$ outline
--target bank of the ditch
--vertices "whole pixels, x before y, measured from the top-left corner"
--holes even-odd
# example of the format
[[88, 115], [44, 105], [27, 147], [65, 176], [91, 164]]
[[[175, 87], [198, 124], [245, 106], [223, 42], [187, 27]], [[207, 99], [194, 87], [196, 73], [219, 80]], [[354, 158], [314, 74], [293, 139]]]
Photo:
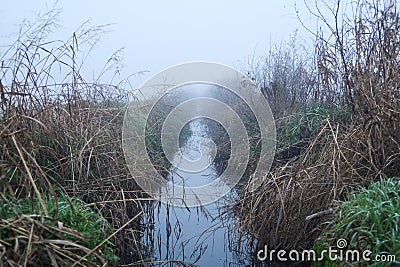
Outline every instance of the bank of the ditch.
[[[359, 13], [334, 17], [334, 24], [325, 21], [332, 30], [328, 38], [326, 33], [316, 33], [316, 57], [317, 85], [314, 92], [314, 98], [303, 99], [306, 103], [316, 99], [323, 94], [316, 108], [308, 105], [295, 111], [283, 110], [277, 131], [288, 143], [278, 155], [278, 160], [257, 191], [245, 190], [235, 212], [241, 219], [240, 227], [242, 235], [249, 234], [254, 241], [255, 252], [267, 245], [272, 249], [289, 251], [293, 249], [299, 251], [312, 249], [315, 241], [325, 231], [336, 238], [340, 237], [348, 239], [350, 249], [372, 247], [376, 253], [398, 253], [398, 226], [388, 221], [397, 219], [398, 213], [395, 209], [399, 193], [392, 189], [393, 177], [398, 177], [400, 173], [400, 81], [399, 43], [398, 39], [400, 35], [398, 6], [395, 1], [359, 1], [355, 4]], [[284, 76], [280, 71], [272, 82], [267, 79], [263, 81], [265, 93], [272, 103], [276, 103], [274, 89]], [[353, 190], [360, 190], [360, 199], [352, 195]], [[359, 188], [369, 188], [369, 193], [362, 192]], [[387, 261], [373, 264], [388, 266]], [[372, 206], [379, 211], [368, 211]], [[343, 7], [338, 1], [337, 10]], [[279, 69], [281, 65], [276, 62], [275, 67]], [[354, 233], [346, 228], [355, 228]], [[333, 14], [319, 14], [327, 17]], [[320, 112], [321, 103], [324, 111]]]
[[[51, 11], [22, 30], [23, 35], [1, 55], [0, 82], [0, 106], [1, 110], [0, 129], [0, 266], [41, 266], [48, 264], [55, 266], [96, 266], [100, 264], [122, 264], [140, 261], [141, 251], [138, 236], [141, 227], [140, 216], [142, 209], [140, 201], [146, 198], [129, 173], [122, 150], [121, 137], [124, 105], [132, 96], [122, 88], [122, 84], [104, 84], [98, 81], [91, 83], [85, 80], [79, 72], [77, 55], [82, 52], [81, 48], [90, 45], [92, 34], [102, 32], [102, 27], [78, 30], [71, 39], [64, 42], [45, 42], [46, 34], [52, 28], [56, 11]], [[108, 64], [115, 64], [115, 60], [111, 58]], [[111, 69], [106, 64], [105, 69]]]

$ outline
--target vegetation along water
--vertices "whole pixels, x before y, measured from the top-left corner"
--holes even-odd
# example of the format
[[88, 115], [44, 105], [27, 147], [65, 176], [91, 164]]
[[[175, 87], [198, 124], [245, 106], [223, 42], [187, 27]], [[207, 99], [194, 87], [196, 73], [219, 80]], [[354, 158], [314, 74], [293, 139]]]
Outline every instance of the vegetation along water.
[[[251, 155], [245, 174], [233, 190], [217, 202], [196, 208], [175, 207], [155, 201], [138, 186], [128, 169], [123, 153], [121, 132], [126, 107], [134, 95], [123, 78], [120, 82], [101, 83], [101, 77], [88, 81], [80, 72], [81, 53], [91, 51], [94, 37], [104, 30], [103, 26], [77, 30], [69, 40], [49, 42], [47, 32], [54, 30], [56, 14], [51, 11], [35, 22], [24, 27], [17, 41], [0, 52], [0, 266], [348, 266], [395, 266], [400, 264], [400, 233], [399, 229], [400, 187], [400, 22], [397, 0], [334, 1], [334, 8], [327, 11], [310, 8], [325, 26], [312, 34], [315, 38], [314, 51], [304, 51], [296, 38], [273, 49], [245, 70], [269, 104], [274, 115], [277, 135], [276, 154], [271, 168], [256, 190], [252, 190], [249, 182], [259, 155], [259, 129], [251, 116], [246, 119]], [[150, 118], [146, 144], [154, 164], [165, 179], [194, 186], [214, 180], [224, 169], [231, 152], [229, 136], [220, 124], [204, 118], [191, 120], [180, 132], [179, 142], [182, 153], [193, 160], [198, 157], [201, 140], [209, 137], [217, 146], [216, 158], [209, 167], [198, 173], [183, 173], [163, 156], [160, 135], [161, 129], [156, 117]], [[307, 260], [293, 257], [286, 261], [281, 261], [279, 251], [313, 251], [322, 257]], [[114, 76], [113, 69], [120, 64], [117, 52], [106, 64], [103, 75]], [[352, 5], [357, 12], [352, 15], [339, 16], [337, 11], [344, 5]], [[345, 251], [371, 252], [368, 259], [349, 258]], [[334, 249], [343, 257], [331, 257], [325, 252]], [[276, 251], [271, 257], [266, 257], [267, 249]], [[238, 111], [248, 112], [244, 105]], [[159, 111], [169, 108], [161, 105]]]

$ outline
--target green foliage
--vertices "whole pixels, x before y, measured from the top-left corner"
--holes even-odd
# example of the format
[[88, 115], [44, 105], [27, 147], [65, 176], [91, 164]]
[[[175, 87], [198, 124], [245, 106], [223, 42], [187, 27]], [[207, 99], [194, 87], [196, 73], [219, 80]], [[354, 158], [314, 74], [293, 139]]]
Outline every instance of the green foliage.
[[325, 104], [315, 104], [317, 105], [307, 106], [300, 109], [296, 112], [277, 121], [277, 148], [287, 147], [301, 140], [311, 137], [314, 132], [328, 119], [339, 121], [343, 123], [349, 122], [351, 115], [347, 108], [327, 105]]
[[[334, 220], [328, 223], [329, 229], [322, 234], [321, 239], [327, 244], [334, 244], [338, 239], [343, 238], [348, 241], [347, 249], [356, 249], [359, 251], [372, 250], [371, 259], [378, 255], [395, 255], [398, 264], [400, 257], [400, 233], [399, 229], [400, 221], [400, 178], [382, 179], [373, 183], [367, 188], [360, 188], [347, 194], [347, 200], [338, 202], [336, 216]], [[369, 266], [381, 266], [381, 262], [369, 262]]]
[[[72, 229], [72, 231], [59, 231], [61, 232], [47, 231], [41, 234], [44, 239], [57, 239], [62, 238], [73, 242], [89, 249], [93, 249], [105, 239], [110, 232], [111, 228], [107, 221], [101, 216], [89, 208], [86, 203], [77, 197], [73, 197], [69, 199], [64, 195], [57, 198], [56, 203], [50, 195], [42, 195], [50, 217], [46, 217], [42, 208], [37, 198], [29, 197], [25, 199], [14, 199], [7, 201], [0, 199], [0, 218], [6, 220], [16, 216], [25, 215], [40, 215], [33, 218], [41, 222], [41, 224], [50, 226], [50, 229]], [[106, 243], [102, 250], [105, 258], [109, 263], [113, 265], [117, 264], [119, 259], [114, 253], [110, 243]], [[0, 239], [4, 239], [10, 238], [10, 232], [0, 230]], [[89, 256], [88, 259], [94, 259]]]
[[[315, 267], [340, 267], [340, 264], [337, 262], [330, 260], [329, 256], [326, 254], [325, 253], [322, 260], [312, 262], [312, 266]], [[314, 242], [314, 244], [313, 248], [318, 258], [320, 254], [321, 255], [323, 250], [327, 248], [327, 244], [322, 241], [318, 239]]]

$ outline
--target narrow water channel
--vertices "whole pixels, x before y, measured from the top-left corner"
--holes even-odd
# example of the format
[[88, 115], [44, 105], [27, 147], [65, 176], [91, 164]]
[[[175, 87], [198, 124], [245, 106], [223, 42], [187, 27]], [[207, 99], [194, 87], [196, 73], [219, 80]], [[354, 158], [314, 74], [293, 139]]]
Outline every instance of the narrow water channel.
[[[233, 190], [227, 197], [201, 207], [190, 208], [170, 206], [159, 202], [152, 205], [147, 228], [142, 241], [148, 249], [151, 260], [153, 266], [245, 266], [250, 264], [249, 255], [243, 251], [238, 250], [237, 243], [233, 235], [235, 224], [235, 218], [225, 219], [221, 215], [234, 199], [235, 191]], [[200, 157], [200, 146], [203, 141], [203, 148], [202, 153], [212, 152], [212, 145], [207, 151], [207, 143], [203, 140], [215, 138], [215, 131], [219, 128], [214, 121], [203, 118], [198, 118], [189, 122], [181, 131], [180, 146], [182, 154], [188, 159], [194, 161]], [[225, 163], [221, 160], [215, 161], [206, 168], [197, 172], [187, 172], [175, 167], [171, 167], [168, 179], [178, 185], [195, 186], [204, 185], [219, 177], [218, 173]], [[179, 157], [174, 157], [174, 165], [179, 167]], [[246, 242], [241, 239], [242, 244]]]

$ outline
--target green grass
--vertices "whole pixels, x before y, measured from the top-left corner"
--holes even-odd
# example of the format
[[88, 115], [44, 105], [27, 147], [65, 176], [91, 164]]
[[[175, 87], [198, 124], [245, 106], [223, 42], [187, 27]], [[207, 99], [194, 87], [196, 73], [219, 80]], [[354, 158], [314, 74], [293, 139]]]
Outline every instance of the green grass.
[[[369, 250], [372, 252], [370, 258], [374, 259], [376, 255], [396, 255], [396, 264], [400, 264], [400, 233], [399, 229], [400, 225], [400, 178], [395, 178], [385, 179], [381, 177], [380, 181], [374, 182], [367, 188], [359, 188], [354, 191], [347, 194], [347, 199], [344, 201], [337, 202], [336, 213], [336, 217], [328, 223], [328, 228], [320, 238], [325, 244], [335, 245], [338, 239], [343, 238], [347, 240], [347, 249], [362, 251]], [[368, 266], [388, 266], [388, 262], [368, 262]]]
[[[312, 266], [315, 267], [340, 267], [341, 265], [337, 262], [330, 260], [329, 256], [325, 254], [324, 255], [322, 260], [320, 260], [312, 262]], [[317, 257], [319, 257], [322, 253], [323, 250], [327, 249], [327, 245], [324, 241], [317, 239], [314, 243], [313, 249], [316, 253]]]
[[286, 147], [304, 139], [311, 137], [314, 132], [328, 119], [339, 121], [344, 123], [350, 121], [351, 114], [347, 108], [341, 107], [331, 106], [324, 104], [315, 104], [315, 105], [304, 107], [298, 110], [294, 113], [281, 119], [277, 123], [277, 142], [278, 148], [282, 147]]
[[[39, 235], [44, 239], [52, 240], [57, 239], [68, 240], [85, 247], [89, 249], [93, 249], [105, 239], [110, 234], [111, 228], [106, 220], [101, 216], [89, 208], [85, 202], [78, 198], [72, 197], [69, 201], [65, 194], [57, 198], [57, 206], [52, 197], [48, 195], [42, 195], [44, 199], [50, 217], [45, 217], [43, 210], [37, 199], [29, 197], [24, 199], [15, 199], [9, 198], [8, 203], [4, 199], [0, 199], [0, 217], [3, 222], [14, 217], [18, 217], [22, 215], [40, 215], [33, 218], [43, 225], [42, 229], [46, 229], [46, 225], [49, 226], [48, 231], [41, 231]], [[114, 254], [111, 243], [107, 243], [102, 249], [103, 256], [110, 265], [116, 265], [119, 261], [118, 257]], [[0, 226], [0, 240], [14, 240], [13, 232], [9, 231], [5, 227], [3, 231]], [[95, 257], [88, 257], [89, 261], [94, 260], [93, 264], [97, 265]], [[58, 232], [54, 229], [71, 229], [72, 231], [68, 230]]]

